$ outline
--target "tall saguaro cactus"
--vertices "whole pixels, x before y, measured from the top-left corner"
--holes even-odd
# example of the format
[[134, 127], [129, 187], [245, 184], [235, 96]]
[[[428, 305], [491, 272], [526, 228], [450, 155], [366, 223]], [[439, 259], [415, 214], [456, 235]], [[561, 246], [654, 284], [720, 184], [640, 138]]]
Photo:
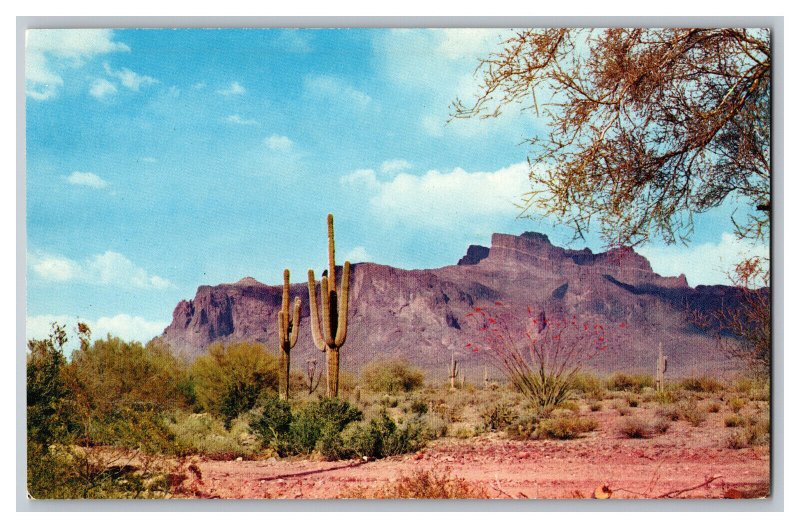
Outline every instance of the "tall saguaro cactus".
[[346, 341], [349, 294], [349, 285], [350, 265], [349, 261], [344, 262], [341, 286], [337, 291], [336, 278], [333, 215], [328, 214], [328, 242], [329, 264], [327, 276], [322, 277], [320, 289], [322, 309], [322, 324], [320, 325], [317, 303], [315, 275], [311, 268], [308, 272], [308, 282], [312, 333], [315, 346], [326, 354], [327, 376], [327, 397], [338, 397], [339, 367], [340, 348]]
[[656, 366], [656, 390], [660, 392], [664, 389], [664, 375], [667, 369], [667, 357], [663, 353], [663, 348], [662, 343], [659, 343], [659, 353]]
[[300, 297], [295, 297], [293, 309], [293, 313], [290, 320], [289, 304], [290, 292], [290, 273], [288, 269], [284, 269], [284, 280], [282, 296], [282, 307], [278, 314], [279, 344], [280, 351], [279, 366], [279, 397], [283, 400], [288, 400], [289, 394], [290, 352], [295, 345], [299, 334], [301, 302]]

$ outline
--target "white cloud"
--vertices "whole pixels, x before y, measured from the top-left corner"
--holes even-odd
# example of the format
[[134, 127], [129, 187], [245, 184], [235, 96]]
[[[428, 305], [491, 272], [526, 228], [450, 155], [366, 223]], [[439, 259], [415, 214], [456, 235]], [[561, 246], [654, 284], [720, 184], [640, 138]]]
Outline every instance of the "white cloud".
[[193, 90], [201, 90], [205, 88], [206, 87], [206, 83], [204, 82], [199, 82], [192, 85], [192, 87]]
[[75, 262], [69, 259], [61, 257], [49, 255], [42, 255], [31, 259], [31, 266], [35, 273], [45, 280], [57, 282], [64, 282], [72, 280], [80, 276], [82, 271], [79, 265]]
[[224, 96], [239, 95], [244, 94], [246, 91], [242, 85], [237, 82], [232, 82], [228, 87], [223, 89], [217, 90], [217, 93]]
[[380, 169], [382, 173], [391, 173], [409, 169], [412, 167], [411, 163], [403, 159], [394, 159], [390, 160], [387, 160], [382, 163]]
[[350, 187], [359, 195], [367, 197], [369, 211], [382, 222], [393, 224], [398, 223], [450, 231], [467, 229], [481, 234], [499, 215], [505, 218], [512, 217], [518, 210], [515, 205], [521, 195], [529, 190], [527, 163], [520, 163], [491, 172], [470, 172], [457, 168], [449, 172], [429, 171], [421, 176], [402, 172], [385, 181], [378, 180], [375, 171], [370, 169], [359, 170], [342, 177], [341, 183]]
[[108, 186], [108, 182], [92, 172], [84, 172], [74, 171], [67, 177], [67, 181], [71, 184], [76, 185], [86, 186], [94, 188], [104, 188]]
[[769, 247], [765, 244], [753, 244], [752, 242], [739, 239], [732, 233], [723, 233], [718, 242], [709, 242], [686, 247], [681, 245], [663, 246], [645, 246], [637, 248], [637, 252], [648, 258], [654, 271], [665, 276], [676, 276], [684, 272], [691, 286], [700, 285], [731, 284], [727, 274], [733, 271], [736, 265], [746, 258], [756, 256], [769, 257]]
[[131, 90], [135, 91], [139, 91], [140, 87], [147, 86], [158, 83], [157, 79], [144, 75], [140, 75], [126, 68], [116, 71], [110, 68], [109, 63], [104, 63], [105, 72], [110, 76], [115, 77], [120, 81], [122, 85]]
[[126, 340], [136, 340], [144, 343], [156, 336], [160, 335], [169, 323], [165, 321], [150, 321], [142, 317], [122, 313], [112, 316], [104, 316], [94, 320], [65, 315], [29, 315], [26, 319], [26, 339], [42, 339], [47, 338], [51, 330], [51, 323], [56, 322], [66, 326], [68, 342], [67, 351], [77, 348], [79, 342], [77, 336], [76, 328], [78, 321], [88, 324], [92, 332], [93, 339], [105, 338], [109, 333], [113, 336]]
[[165, 289], [173, 286], [169, 281], [156, 275], [150, 275], [142, 268], [136, 265], [122, 254], [107, 250], [105, 253], [93, 255], [82, 262], [78, 262], [66, 257], [39, 252], [34, 252], [28, 255], [29, 266], [38, 277], [47, 281], [58, 282], [74, 281], [127, 288], [148, 289]]
[[365, 93], [356, 89], [343, 81], [335, 77], [326, 75], [312, 75], [305, 78], [305, 88], [308, 95], [315, 98], [332, 100], [342, 103], [346, 103], [363, 109], [367, 107], [372, 101], [371, 97]]
[[291, 150], [293, 146], [292, 140], [285, 136], [281, 135], [274, 134], [269, 137], [264, 140], [264, 141], [268, 148], [272, 150], [285, 152]]
[[33, 99], [45, 100], [54, 98], [64, 83], [61, 73], [64, 68], [78, 68], [95, 56], [115, 52], [131, 51], [127, 45], [114, 41], [113, 31], [106, 29], [37, 29], [26, 31], [26, 94]]
[[106, 79], [98, 78], [93, 81], [89, 90], [90, 95], [98, 99], [103, 99], [110, 95], [114, 94], [118, 91], [115, 85]]
[[357, 246], [344, 255], [344, 261], [355, 262], [365, 262], [373, 260], [373, 258], [366, 250], [363, 246]]
[[256, 120], [252, 119], [248, 119], [244, 118], [237, 114], [233, 114], [235, 115], [230, 115], [225, 118], [226, 122], [239, 125], [257, 125], [259, 124]]

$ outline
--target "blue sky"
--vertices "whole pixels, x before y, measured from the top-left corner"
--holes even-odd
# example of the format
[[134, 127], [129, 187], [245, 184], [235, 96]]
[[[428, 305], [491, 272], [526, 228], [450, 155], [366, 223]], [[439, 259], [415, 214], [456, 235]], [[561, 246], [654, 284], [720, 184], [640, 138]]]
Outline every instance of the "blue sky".
[[[233, 282], [247, 275], [270, 284], [279, 284], [284, 266], [292, 271], [294, 283], [302, 280], [308, 267], [326, 267], [326, 213], [335, 213], [338, 260], [371, 261], [407, 268], [426, 268], [454, 264], [470, 243], [488, 245], [492, 232], [543, 231], [556, 243], [567, 246], [571, 233], [546, 221], [517, 220], [515, 203], [527, 188], [526, 138], [541, 132], [544, 126], [529, 113], [509, 109], [499, 119], [447, 122], [448, 105], [457, 95], [468, 99], [477, 85], [473, 74], [478, 58], [495, 48], [504, 31], [487, 30], [40, 30], [27, 33], [26, 51], [28, 337], [42, 336], [52, 319], [74, 324], [76, 317], [91, 322], [97, 336], [109, 331], [126, 338], [145, 340], [163, 331], [178, 300], [193, 297], [198, 285]], [[691, 284], [725, 283], [725, 273], [744, 250], [731, 234], [730, 205], [699, 218], [691, 246], [668, 247], [655, 243], [640, 249], [665, 276], [685, 272]], [[592, 237], [576, 246], [602, 250], [600, 240]]]

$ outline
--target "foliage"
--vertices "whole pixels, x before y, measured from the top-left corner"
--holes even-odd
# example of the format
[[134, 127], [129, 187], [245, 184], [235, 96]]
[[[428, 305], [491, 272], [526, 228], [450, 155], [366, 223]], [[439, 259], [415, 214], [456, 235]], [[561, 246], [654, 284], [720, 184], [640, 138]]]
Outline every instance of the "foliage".
[[706, 413], [699, 407], [694, 399], [692, 399], [681, 403], [679, 407], [681, 418], [686, 421], [692, 426], [697, 427], [705, 421], [706, 417]]
[[179, 411], [164, 418], [164, 425], [172, 437], [172, 451], [176, 454], [181, 456], [198, 454], [217, 460], [232, 460], [238, 457], [250, 458], [257, 452], [259, 445], [257, 438], [251, 431], [245, 419], [241, 418], [235, 419], [227, 430], [221, 420], [207, 413], [189, 414]]
[[607, 383], [608, 389], [614, 391], [628, 391], [640, 393], [645, 387], [655, 388], [655, 384], [653, 376], [645, 374], [637, 374], [619, 373], [614, 373], [608, 380]]
[[243, 343], [229, 344], [215, 343], [210, 346], [207, 354], [198, 358], [191, 367], [190, 374], [196, 382], [195, 390], [198, 402], [202, 409], [212, 412], [225, 419], [226, 427], [236, 416], [253, 408], [262, 395], [277, 391], [278, 385], [278, 358], [273, 354], [269, 353], [264, 345], [257, 343]]
[[670, 420], [663, 418], [657, 418], [651, 423], [642, 418], [630, 416], [623, 419], [618, 426], [618, 431], [622, 434], [630, 438], [649, 438], [658, 433], [664, 433], [669, 429]]
[[734, 450], [756, 445], [761, 445], [769, 443], [770, 431], [770, 426], [769, 419], [764, 417], [750, 417], [743, 426], [730, 433], [726, 440], [726, 446]]
[[409, 392], [422, 386], [424, 382], [424, 375], [422, 371], [414, 367], [405, 359], [390, 359], [388, 360], [375, 360], [366, 365], [361, 374], [365, 386], [371, 391], [377, 393], [388, 393], [393, 394], [401, 392]]
[[591, 418], [578, 416], [571, 414], [560, 414], [540, 421], [535, 432], [539, 438], [548, 438], [564, 440], [577, 438], [580, 434], [589, 432], [595, 430], [598, 426], [597, 422]]
[[413, 419], [401, 426], [397, 425], [384, 410], [378, 417], [371, 419], [367, 425], [359, 424], [351, 429], [345, 437], [345, 444], [352, 453], [358, 456], [376, 458], [382, 458], [416, 451], [423, 447], [429, 438], [429, 433], [426, 429], [422, 420]]
[[466, 316], [472, 318], [481, 333], [483, 343], [479, 345], [470, 343], [465, 345], [476, 353], [483, 349], [496, 364], [509, 378], [513, 386], [532, 403], [540, 407], [554, 406], [566, 400], [570, 397], [577, 376], [584, 365], [609, 348], [604, 326], [598, 323], [577, 320], [577, 316], [567, 317], [547, 317], [543, 311], [536, 315], [529, 306], [527, 317], [520, 318], [505, 308], [502, 302], [496, 300], [494, 309], [476, 307]]
[[716, 380], [706, 375], [704, 375], [697, 377], [692, 377], [682, 380], [680, 385], [683, 389], [694, 392], [703, 392], [712, 393], [721, 391], [724, 387]]
[[64, 420], [64, 403], [69, 393], [63, 374], [63, 370], [66, 364], [63, 348], [67, 340], [64, 327], [53, 324], [51, 333], [48, 339], [40, 340], [29, 340], [28, 345], [28, 353], [26, 357], [26, 387], [28, 442], [46, 446], [65, 436], [67, 432]]
[[482, 431], [498, 431], [506, 428], [514, 422], [516, 416], [514, 410], [505, 402], [501, 402], [496, 403], [485, 406], [480, 413], [480, 426]]
[[521, 30], [502, 44], [502, 49], [480, 61], [484, 81], [472, 105], [455, 100], [453, 118], [494, 117], [513, 102], [529, 101], [538, 114], [541, 109], [548, 121], [547, 135], [530, 140], [533, 147], [530, 171], [532, 188], [525, 198], [527, 210], [556, 218], [575, 229], [577, 237], [596, 224], [606, 239], [617, 245], [637, 245], [658, 234], [669, 243], [687, 238], [693, 230], [693, 215], [719, 206], [730, 196], [748, 204], [749, 214], [744, 222], [734, 221], [739, 235], [756, 238], [768, 237], [770, 212], [771, 47], [768, 29], [623, 28], [598, 29], [548, 28]]

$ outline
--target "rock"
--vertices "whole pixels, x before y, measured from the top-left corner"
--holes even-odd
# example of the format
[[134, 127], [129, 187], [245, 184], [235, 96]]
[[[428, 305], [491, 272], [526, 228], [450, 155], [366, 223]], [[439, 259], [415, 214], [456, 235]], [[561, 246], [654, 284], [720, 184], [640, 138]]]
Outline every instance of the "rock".
[[[523, 317], [531, 305], [537, 313], [567, 314], [602, 323], [606, 328], [620, 329], [624, 342], [614, 354], [599, 354], [590, 366], [600, 366], [604, 371], [651, 369], [659, 341], [669, 348], [670, 370], [675, 377], [699, 359], [710, 370], [728, 362], [711, 332], [703, 333], [686, 321], [689, 309], [706, 314], [724, 304], [733, 309], [737, 296], [734, 288], [722, 286], [688, 287], [685, 276], [664, 277], [654, 272], [646, 258], [627, 248], [594, 254], [590, 249], [574, 250], [554, 246], [545, 234], [527, 232], [522, 235], [494, 234], [490, 248], [472, 245], [458, 265], [426, 270], [406, 270], [367, 262], [351, 266], [350, 321], [347, 340], [341, 358], [343, 370], [357, 370], [380, 350], [382, 355], [406, 358], [415, 365], [444, 374], [453, 351], [461, 355], [460, 364], [467, 370], [484, 367], [486, 360], [481, 353], [465, 352], [465, 344], [480, 342], [480, 333], [466, 316], [476, 306], [493, 306], [496, 301]], [[281, 305], [282, 286], [268, 286], [249, 276], [235, 283], [199, 287], [194, 299], [180, 301], [173, 312], [173, 319], [160, 338], [177, 354], [190, 358], [202, 354], [213, 341], [277, 343], [276, 317]], [[308, 324], [309, 308], [307, 283], [291, 284], [290, 296], [302, 298], [302, 320], [297, 350], [314, 350]]]

